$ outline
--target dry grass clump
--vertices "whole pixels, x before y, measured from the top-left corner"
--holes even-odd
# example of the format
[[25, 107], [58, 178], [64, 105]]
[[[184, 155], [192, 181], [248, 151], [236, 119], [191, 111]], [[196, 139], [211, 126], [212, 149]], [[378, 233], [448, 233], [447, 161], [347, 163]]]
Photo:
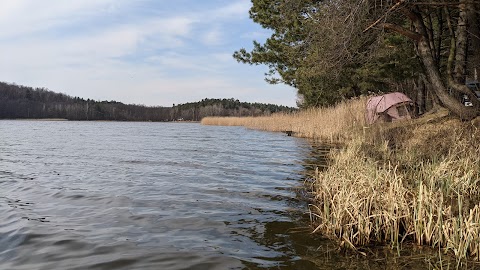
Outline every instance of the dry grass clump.
[[[409, 124], [412, 136], [398, 136], [395, 149], [388, 148], [389, 142], [372, 144], [362, 136], [349, 142], [345, 148], [332, 155], [332, 163], [326, 171], [316, 173], [313, 187], [315, 198], [312, 204], [312, 214], [314, 218], [317, 230], [353, 248], [374, 243], [388, 243], [396, 247], [406, 240], [419, 244], [440, 248], [460, 259], [473, 258], [480, 261], [480, 131], [470, 124], [447, 118], [435, 123]], [[368, 153], [368, 148], [376, 148]]]
[[315, 230], [341, 241], [348, 246], [353, 248], [369, 244], [373, 242], [384, 243], [388, 242], [399, 243], [405, 232], [411, 218], [411, 210], [408, 206], [412, 196], [410, 190], [405, 187], [404, 183], [405, 179], [402, 175], [397, 173], [396, 167], [388, 163], [381, 169], [376, 161], [363, 155], [361, 151], [361, 141], [357, 140], [351, 142], [346, 148], [341, 150], [333, 156], [333, 161], [330, 167], [324, 172], [316, 171], [313, 189], [315, 196], [312, 208], [317, 226]]
[[342, 102], [334, 107], [308, 109], [289, 114], [275, 114], [265, 117], [206, 117], [200, 122], [204, 125], [243, 126], [248, 128], [268, 131], [281, 132], [292, 131], [295, 136], [309, 138], [327, 140], [334, 142], [347, 138], [353, 129], [360, 129], [365, 123], [365, 111], [366, 97]]

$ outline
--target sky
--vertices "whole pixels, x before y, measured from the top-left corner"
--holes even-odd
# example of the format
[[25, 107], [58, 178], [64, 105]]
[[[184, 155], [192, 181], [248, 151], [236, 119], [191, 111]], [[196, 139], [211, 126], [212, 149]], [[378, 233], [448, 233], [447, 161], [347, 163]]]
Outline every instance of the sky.
[[126, 103], [154, 106], [170, 106], [181, 103], [198, 101], [204, 98], [233, 98], [248, 102], [259, 102], [295, 106], [296, 90], [284, 85], [271, 85], [264, 81], [264, 73], [269, 70], [265, 65], [254, 66], [238, 63], [232, 56], [233, 52], [241, 48], [251, 49], [253, 39], [262, 42], [272, 33], [268, 30], [263, 29], [249, 18], [250, 0], [93, 0], [0, 0], [0, 81], [35, 87], [40, 87], [74, 96], [99, 100], [114, 100]]

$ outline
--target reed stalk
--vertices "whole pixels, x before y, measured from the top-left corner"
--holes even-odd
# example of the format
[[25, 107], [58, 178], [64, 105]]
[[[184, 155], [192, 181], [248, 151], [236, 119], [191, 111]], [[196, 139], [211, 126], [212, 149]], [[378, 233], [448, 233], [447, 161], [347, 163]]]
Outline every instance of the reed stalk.
[[[316, 195], [311, 208], [316, 226], [316, 230], [342, 243], [347, 241], [356, 247], [377, 243], [387, 243], [393, 246], [401, 245], [405, 241], [412, 241], [419, 245], [427, 245], [453, 255], [459, 260], [470, 259], [480, 260], [480, 135], [477, 129], [468, 123], [447, 119], [438, 124], [407, 125], [411, 136], [407, 138], [393, 137], [395, 148], [387, 147], [391, 142], [373, 144], [362, 135], [358, 139], [347, 142], [345, 148], [332, 154], [329, 169], [316, 173], [313, 190]], [[329, 212], [324, 211], [326, 204]]]
[[253, 129], [277, 132], [291, 132], [298, 137], [311, 138], [326, 141], [337, 142], [346, 140], [352, 133], [352, 129], [360, 129], [365, 125], [364, 108], [367, 99], [365, 97], [342, 102], [335, 107], [307, 109], [292, 113], [280, 113], [269, 116], [261, 117], [207, 117], [202, 119], [201, 124], [206, 125], [237, 126], [242, 126]]

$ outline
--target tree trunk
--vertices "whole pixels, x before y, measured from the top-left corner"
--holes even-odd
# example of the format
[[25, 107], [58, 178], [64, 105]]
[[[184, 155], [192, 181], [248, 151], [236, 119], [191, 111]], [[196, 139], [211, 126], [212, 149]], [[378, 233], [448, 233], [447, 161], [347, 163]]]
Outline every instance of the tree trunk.
[[440, 65], [442, 46], [442, 38], [444, 34], [444, 23], [443, 8], [442, 10], [441, 8], [437, 10], [437, 17], [438, 31], [437, 36], [436, 61], [438, 67]]
[[467, 17], [466, 4], [461, 2], [460, 7], [460, 11], [458, 19], [456, 36], [456, 50], [455, 59], [454, 78], [456, 83], [465, 85], [466, 68], [467, 52], [467, 44], [468, 40], [467, 29]]
[[423, 38], [419, 43], [419, 53], [426, 70], [427, 76], [429, 81], [432, 85], [435, 93], [445, 107], [462, 119], [466, 120], [470, 120], [474, 118], [477, 114], [476, 110], [464, 106], [461, 102], [449, 95], [449, 94], [442, 80], [438, 69], [435, 65], [433, 58], [431, 57], [431, 53], [429, 49], [429, 45]]
[[423, 75], [420, 75], [417, 82], [415, 83], [416, 87], [417, 96], [416, 100], [417, 100], [418, 111], [418, 115], [421, 115], [425, 113], [426, 111], [426, 87], [424, 81]]
[[468, 65], [469, 63], [468, 70], [469, 79], [474, 80], [479, 80], [480, 74], [480, 16], [478, 12], [480, 9], [480, 4], [470, 4], [467, 6], [468, 20], [468, 34], [469, 32], [471, 41], [469, 46], [470, 54]]
[[466, 120], [473, 119], [477, 114], [477, 109], [465, 107], [461, 102], [450, 95], [442, 79], [439, 69], [434, 60], [428, 39], [428, 35], [427, 30], [424, 24], [424, 21], [420, 14], [415, 13], [416, 18], [414, 21], [415, 26], [420, 36], [417, 43], [418, 45], [418, 52], [424, 66], [427, 77], [432, 86], [435, 93], [445, 107], [460, 118]]
[[[449, 56], [447, 62], [447, 76], [448, 86], [452, 89], [456, 91], [458, 98], [460, 98], [462, 94], [468, 96], [476, 110], [480, 109], [480, 102], [473, 93], [465, 84], [465, 80], [467, 73], [466, 67], [467, 61], [467, 44], [468, 40], [467, 29], [467, 13], [465, 12], [459, 14], [458, 24], [463, 24], [463, 27], [458, 26], [456, 32], [454, 31], [450, 14], [446, 8], [448, 26], [451, 36]], [[455, 62], [455, 69], [453, 74], [452, 71]]]

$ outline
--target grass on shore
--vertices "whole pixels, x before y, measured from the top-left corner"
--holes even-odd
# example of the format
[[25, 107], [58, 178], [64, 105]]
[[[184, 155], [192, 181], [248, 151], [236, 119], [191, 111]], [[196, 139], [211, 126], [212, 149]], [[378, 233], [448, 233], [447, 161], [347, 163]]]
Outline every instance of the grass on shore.
[[297, 136], [343, 143], [343, 147], [337, 151], [332, 151], [330, 158], [331, 162], [326, 170], [316, 170], [310, 187], [314, 197], [310, 208], [315, 231], [338, 241], [340, 245], [354, 249], [373, 244], [387, 244], [397, 248], [406, 241], [439, 249], [454, 256], [459, 260], [470, 259], [480, 261], [480, 128], [479, 121], [463, 122], [450, 117], [445, 111], [404, 122], [388, 123], [365, 127], [364, 118], [366, 98], [343, 102], [335, 108], [308, 110], [289, 115], [276, 115], [269, 117], [239, 118], [205, 118], [201, 124], [240, 125], [256, 129], [272, 131], [293, 131]]
[[361, 140], [350, 141], [345, 147], [333, 155], [331, 164], [324, 173], [317, 170], [312, 187], [315, 198], [311, 206], [317, 230], [351, 248], [377, 243], [388, 244], [397, 247], [406, 240], [440, 249], [453, 255], [458, 259], [471, 259], [480, 260], [480, 148], [477, 143], [480, 136], [478, 131], [454, 120], [449, 120], [442, 125], [436, 124], [429, 124], [413, 127], [414, 135], [392, 149], [386, 144], [373, 146]]
[[298, 137], [319, 139], [334, 142], [345, 141], [351, 133], [351, 129], [360, 129], [365, 125], [365, 120], [363, 107], [366, 102], [366, 97], [353, 100], [349, 100], [341, 103], [334, 108], [311, 109], [303, 110], [294, 113], [288, 114], [281, 113], [263, 117], [207, 117], [202, 119], [201, 124], [206, 125], [237, 126], [242, 126], [253, 129], [268, 131], [281, 132], [291, 131]]

